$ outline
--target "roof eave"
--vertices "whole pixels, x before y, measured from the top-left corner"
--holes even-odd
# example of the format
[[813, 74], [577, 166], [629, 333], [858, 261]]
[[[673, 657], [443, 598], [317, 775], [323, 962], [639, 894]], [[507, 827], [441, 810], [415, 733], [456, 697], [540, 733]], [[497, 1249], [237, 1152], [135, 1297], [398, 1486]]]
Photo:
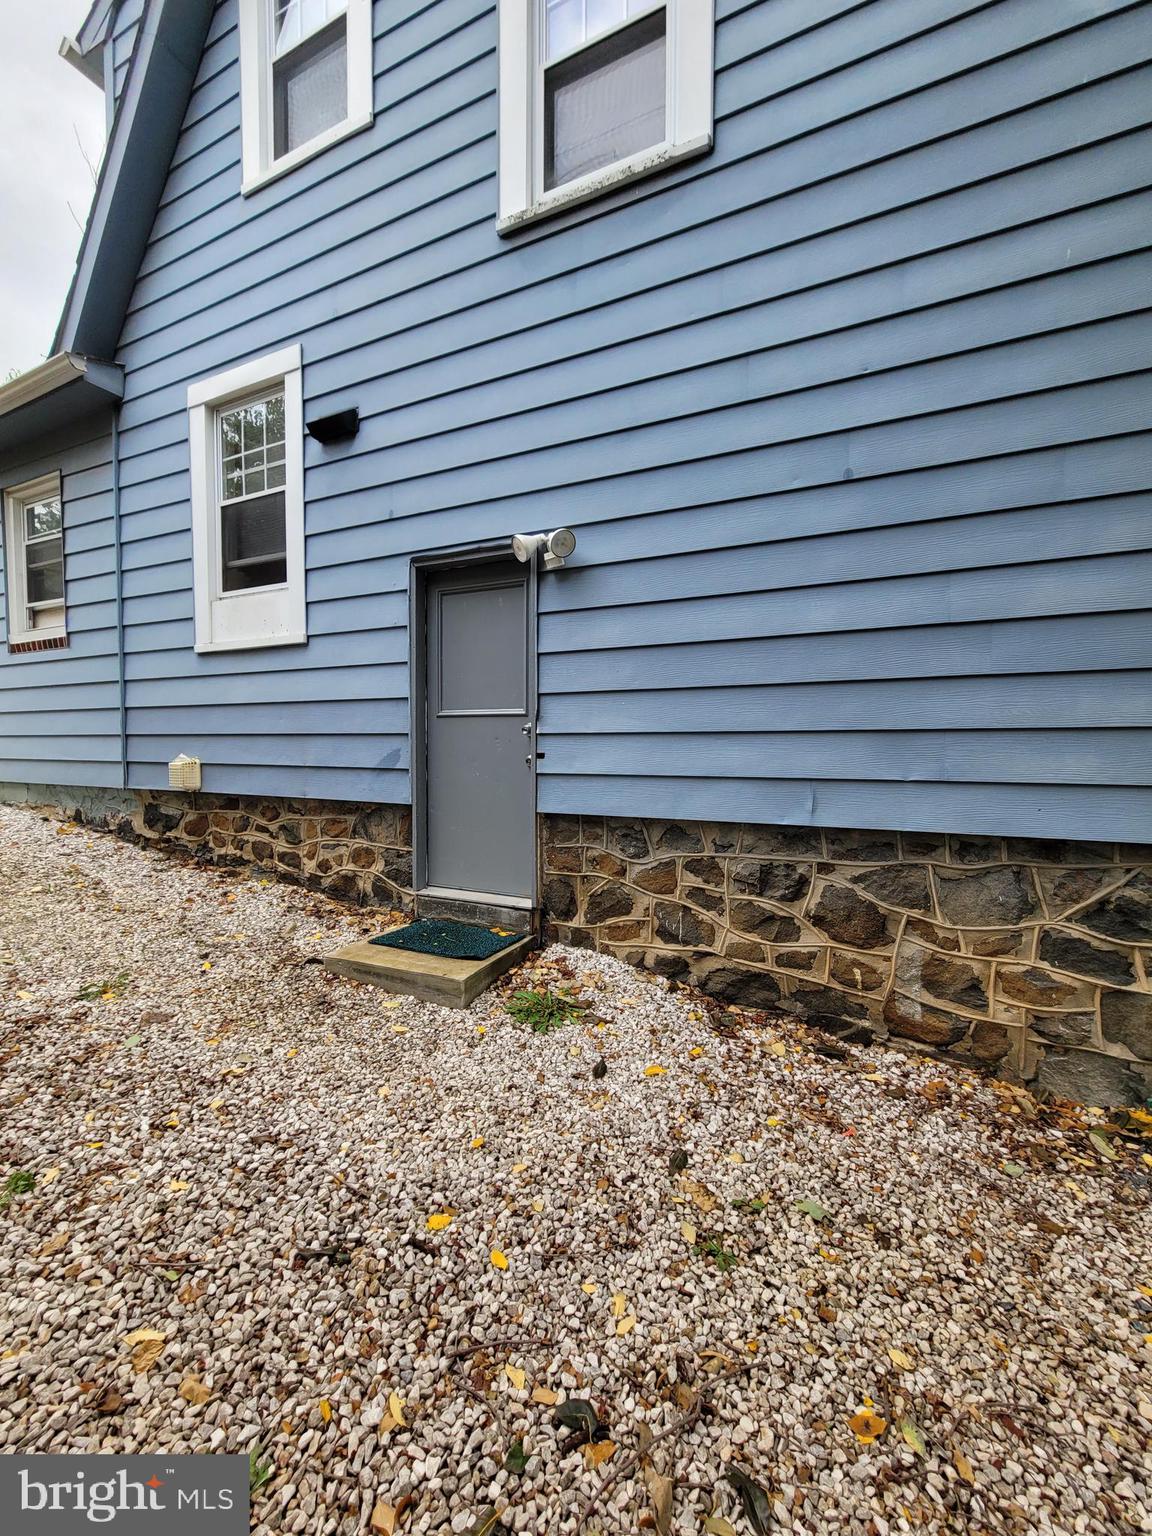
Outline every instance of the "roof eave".
[[6, 454], [97, 413], [103, 408], [111, 409], [123, 396], [123, 370], [117, 365], [63, 351], [0, 387], [0, 451]]

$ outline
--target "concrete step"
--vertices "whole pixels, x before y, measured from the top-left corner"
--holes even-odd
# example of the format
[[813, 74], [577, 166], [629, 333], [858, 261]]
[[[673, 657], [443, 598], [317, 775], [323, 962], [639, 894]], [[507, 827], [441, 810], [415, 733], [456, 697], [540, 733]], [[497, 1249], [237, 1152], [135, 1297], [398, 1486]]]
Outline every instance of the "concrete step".
[[447, 919], [489, 928], [498, 927], [516, 933], [535, 933], [539, 931], [539, 911], [528, 902], [486, 893], [473, 892], [463, 893], [441, 891], [435, 888], [427, 888], [416, 893], [415, 901], [417, 917]]
[[325, 967], [333, 973], [380, 987], [390, 992], [408, 995], [450, 1007], [466, 1007], [497, 978], [524, 960], [535, 946], [535, 936], [530, 935], [486, 958], [475, 960], [443, 957], [358, 941], [325, 958]]

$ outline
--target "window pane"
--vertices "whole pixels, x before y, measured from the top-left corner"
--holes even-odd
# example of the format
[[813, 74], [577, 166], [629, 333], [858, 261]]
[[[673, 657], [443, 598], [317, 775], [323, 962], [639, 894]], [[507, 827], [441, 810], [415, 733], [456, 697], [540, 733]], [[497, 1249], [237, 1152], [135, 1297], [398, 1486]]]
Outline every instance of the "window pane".
[[269, 462], [267, 469], [267, 484], [269, 489], [285, 486], [285, 461]]
[[224, 466], [223, 485], [223, 493], [226, 500], [243, 495], [243, 477], [241, 468], [238, 461], [234, 460]]
[[552, 59], [583, 43], [585, 36], [583, 21], [583, 0], [546, 0], [546, 58]]
[[47, 498], [41, 501], [30, 503], [25, 506], [25, 536], [29, 539], [60, 531], [62, 527], [61, 505], [58, 498]]
[[239, 452], [242, 446], [242, 426], [243, 412], [239, 410], [229, 410], [219, 414], [221, 450], [222, 457], [226, 458]]
[[310, 141], [329, 128], [343, 121], [347, 115], [347, 65], [346, 20], [342, 17], [273, 65], [274, 153], [277, 158]]
[[276, 395], [265, 402], [265, 421], [266, 439], [269, 447], [275, 443], [283, 443], [285, 436], [284, 395]]
[[62, 561], [63, 556], [61, 536], [57, 536], [43, 539], [27, 546], [25, 552], [26, 568], [30, 570], [35, 567], [39, 567]]
[[64, 593], [63, 566], [62, 559], [58, 556], [50, 562], [35, 566], [29, 565], [27, 572], [27, 599], [30, 604], [62, 600]]
[[281, 583], [286, 580], [285, 498], [281, 490], [250, 500], [221, 507], [222, 590], [228, 592]]
[[274, 43], [273, 50], [274, 57], [278, 58], [346, 11], [346, 0], [275, 0], [275, 12], [273, 30]]
[[282, 461], [284, 457], [284, 397], [282, 391], [264, 398], [220, 413], [221, 487], [223, 500], [261, 493], [270, 485], [265, 470], [269, 460]]
[[665, 52], [665, 12], [661, 9], [545, 71], [545, 186], [548, 190], [663, 142], [665, 135], [666, 65]]
[[243, 449], [262, 449], [264, 440], [264, 402], [254, 402], [241, 412]]

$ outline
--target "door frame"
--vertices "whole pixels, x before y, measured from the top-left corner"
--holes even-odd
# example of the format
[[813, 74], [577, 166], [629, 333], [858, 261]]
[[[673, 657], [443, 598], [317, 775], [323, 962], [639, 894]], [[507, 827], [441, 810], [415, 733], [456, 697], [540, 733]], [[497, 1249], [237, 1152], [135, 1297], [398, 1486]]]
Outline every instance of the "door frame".
[[[409, 581], [409, 631], [410, 776], [413, 858], [413, 892], [418, 896], [427, 886], [428, 821], [427, 594], [430, 579], [437, 574], [514, 559], [510, 537], [501, 540], [455, 546], [411, 557]], [[527, 714], [533, 725], [531, 779], [533, 841], [531, 905], [538, 906], [539, 869], [538, 836], [538, 571], [535, 559], [526, 565], [527, 648]]]

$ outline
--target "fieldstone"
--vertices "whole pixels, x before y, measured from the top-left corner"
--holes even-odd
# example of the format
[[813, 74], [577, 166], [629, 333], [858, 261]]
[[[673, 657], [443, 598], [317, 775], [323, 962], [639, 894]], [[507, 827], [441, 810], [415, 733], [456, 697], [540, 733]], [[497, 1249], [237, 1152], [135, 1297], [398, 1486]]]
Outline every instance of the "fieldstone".
[[588, 925], [595, 926], [615, 918], [630, 916], [634, 910], [635, 900], [634, 894], [625, 887], [614, 882], [608, 882], [592, 892], [585, 901], [584, 920]]
[[745, 854], [781, 855], [790, 858], [819, 858], [823, 856], [822, 838], [819, 830], [800, 827], [745, 827], [742, 832], [741, 851]]
[[968, 947], [971, 954], [978, 957], [993, 958], [1018, 954], [1024, 943], [1025, 936], [1023, 930], [1015, 929], [1001, 933], [975, 934], [970, 937]]
[[961, 876], [948, 876], [938, 871], [937, 890], [941, 912], [948, 922], [959, 927], [999, 927], [1018, 922], [1037, 913], [1037, 903], [1028, 872], [1015, 867], [1000, 867]]
[[[396, 820], [394, 808], [386, 806], [377, 806], [359, 811], [353, 822], [351, 835], [358, 840], [371, 844], [382, 846], [392, 845], [397, 841], [396, 830]], [[301, 831], [306, 841], [319, 836], [317, 827], [310, 825], [316, 819], [308, 817]]]
[[589, 872], [593, 872], [616, 878], [623, 878], [627, 872], [627, 866], [625, 862], [614, 854], [599, 849], [588, 852], [586, 856], [586, 867]]
[[645, 860], [650, 856], [647, 834], [643, 825], [637, 822], [622, 822], [612, 821], [607, 824], [607, 836], [610, 847], [623, 857], [632, 860]]
[[941, 1000], [976, 1011], [987, 1011], [987, 967], [979, 970], [970, 962], [929, 951], [906, 943], [901, 945], [896, 962], [897, 979], [906, 992], [916, 995], [922, 990]]
[[1152, 876], [1142, 871], [1134, 875], [1127, 884], [1076, 916], [1075, 923], [1105, 937], [1144, 943], [1152, 942]]
[[736, 852], [740, 844], [741, 829], [738, 824], [717, 824], [704, 826], [703, 831], [706, 845], [713, 853], [728, 854]]
[[883, 904], [921, 913], [932, 913], [931, 889], [927, 868], [916, 864], [890, 864], [875, 870], [854, 876], [852, 884]]
[[649, 955], [646, 962], [649, 968], [659, 975], [672, 979], [683, 978], [690, 970], [689, 960], [684, 954], [660, 951]]
[[181, 820], [181, 812], [168, 810], [153, 802], [147, 802], [143, 809], [143, 825], [147, 830], [159, 833], [173, 832], [179, 825]]
[[702, 885], [723, 888], [724, 882], [724, 868], [716, 858], [709, 856], [684, 859], [682, 867], [685, 875]]
[[647, 920], [631, 919], [609, 923], [603, 928], [601, 937], [611, 943], [617, 943], [628, 942], [647, 937]]
[[1040, 937], [1039, 958], [1052, 966], [1121, 986], [1132, 985], [1137, 981], [1130, 956], [1127, 952], [1103, 948], [1059, 929], [1045, 929]]
[[563, 845], [545, 848], [545, 867], [549, 872], [578, 873], [582, 870], [583, 862], [582, 852], [579, 846]]
[[767, 958], [766, 953], [762, 946], [745, 939], [729, 935], [724, 947], [724, 953], [727, 957], [756, 964], [764, 964]]
[[602, 848], [605, 843], [605, 821], [603, 817], [581, 817], [579, 821], [579, 841], [589, 846]]
[[729, 873], [733, 888], [743, 893], [781, 902], [801, 901], [806, 895], [811, 882], [810, 868], [793, 864], [749, 859], [739, 859], [731, 863]]
[[210, 825], [208, 817], [202, 813], [191, 813], [183, 819], [181, 830], [183, 835], [192, 839], [201, 839], [208, 835]]
[[276, 863], [279, 868], [298, 872], [302, 867], [302, 860], [298, 852], [292, 849], [279, 849], [276, 855]]
[[899, 858], [898, 840], [896, 834], [882, 831], [847, 829], [836, 829], [825, 832], [827, 859], [855, 863], [881, 863], [895, 861]]
[[910, 917], [905, 926], [905, 934], [920, 938], [926, 943], [950, 952], [959, 952], [960, 942], [957, 934], [939, 927], [920, 918]]
[[917, 999], [904, 996], [893, 992], [884, 1002], [884, 1017], [893, 1035], [937, 1047], [949, 1047], [963, 1038], [971, 1026], [971, 1020], [937, 1008], [926, 1006]]
[[772, 1010], [780, 1000], [780, 989], [778, 984], [768, 973], [721, 965], [708, 971], [699, 977], [699, 986], [707, 995], [724, 1004], [764, 1010]]
[[578, 904], [575, 881], [557, 876], [544, 880], [541, 893], [545, 910], [553, 919], [563, 922], [571, 920], [577, 915]]
[[639, 888], [654, 894], [669, 895], [676, 892], [678, 881], [677, 861], [669, 859], [633, 871], [632, 881]]
[[1000, 839], [985, 837], [963, 837], [951, 836], [949, 840], [950, 859], [953, 863], [964, 865], [999, 863], [1003, 862], [1003, 851]]
[[881, 971], [857, 956], [840, 952], [832, 952], [829, 971], [830, 978], [842, 986], [854, 991], [871, 992], [881, 990], [887, 979], [887, 973]]
[[573, 817], [553, 816], [546, 819], [545, 826], [545, 838], [548, 843], [554, 845], [579, 843], [581, 839], [580, 819]]
[[1152, 1061], [1152, 996], [1130, 993], [1104, 991], [1101, 997], [1101, 1015], [1103, 1034], [1108, 1041], [1125, 1046], [1139, 1059]]
[[1094, 1033], [1095, 1015], [1090, 1013], [1061, 1013], [1043, 1014], [1033, 1013], [1028, 1016], [1031, 1029], [1044, 1040], [1066, 1046], [1082, 1045], [1091, 1042]]
[[730, 908], [730, 920], [731, 926], [746, 934], [759, 938], [767, 942], [790, 943], [801, 937], [801, 929], [796, 920], [752, 901], [734, 901]]
[[715, 926], [692, 909], [679, 903], [657, 902], [654, 910], [656, 923], [655, 928], [656, 937], [667, 943], [708, 948], [715, 943]]
[[325, 882], [324, 889], [330, 895], [342, 900], [361, 902], [364, 892], [359, 876], [349, 871], [340, 871]]
[[1143, 1103], [1145, 1085], [1139, 1075], [1122, 1059], [1087, 1050], [1053, 1050], [1045, 1053], [1037, 1068], [1034, 1086], [1036, 1090], [1058, 1099], [1069, 1099], [1100, 1107], [1137, 1107]]
[[947, 857], [947, 845], [946, 838], [924, 833], [901, 833], [901, 843], [903, 855], [907, 858], [937, 862], [945, 862]]
[[401, 887], [412, 888], [412, 857], [410, 852], [397, 849], [387, 849], [380, 855], [379, 864], [380, 872], [393, 883]]
[[1042, 864], [1098, 864], [1110, 862], [1113, 856], [1112, 846], [1106, 843], [1020, 838], [1009, 838], [1007, 844], [1008, 860]]
[[722, 914], [725, 906], [725, 899], [722, 893], [697, 886], [689, 886], [682, 893], [683, 899], [716, 914]]
[[363, 844], [357, 844], [352, 847], [349, 858], [350, 864], [357, 868], [366, 869], [375, 868], [377, 858], [376, 851], [370, 846]]
[[840, 1034], [843, 1024], [857, 1025], [872, 1018], [869, 1006], [832, 988], [805, 981], [793, 987], [789, 1001], [806, 1020], [817, 1027], [828, 1027]]
[[654, 837], [654, 845], [657, 851], [684, 853], [702, 853], [704, 849], [704, 839], [698, 826], [671, 822], [661, 827]]
[[1062, 917], [1067, 911], [1088, 901], [1107, 885], [1115, 883], [1125, 872], [1115, 868], [1041, 868], [1036, 873], [1050, 918]]
[[820, 951], [814, 950], [778, 950], [775, 955], [775, 964], [783, 969], [805, 973], [813, 971], [820, 957]]
[[1091, 1003], [1091, 991], [1082, 984], [1057, 976], [1041, 968], [1033, 966], [1016, 970], [1001, 966], [997, 973], [998, 994], [1011, 1001], [1042, 1007], [1064, 1007], [1075, 1002]]
[[983, 1064], [991, 1066], [1001, 1061], [1011, 1050], [1011, 1038], [1009, 1032], [1003, 1025], [989, 1021], [975, 1021], [964, 1045], [967, 1053]]
[[874, 949], [888, 942], [887, 919], [882, 911], [851, 888], [829, 885], [824, 888], [816, 905], [809, 914], [811, 922], [837, 942], [861, 949]]
[[280, 822], [276, 829], [276, 837], [279, 842], [293, 847], [298, 846], [303, 840], [300, 819], [290, 818]]

